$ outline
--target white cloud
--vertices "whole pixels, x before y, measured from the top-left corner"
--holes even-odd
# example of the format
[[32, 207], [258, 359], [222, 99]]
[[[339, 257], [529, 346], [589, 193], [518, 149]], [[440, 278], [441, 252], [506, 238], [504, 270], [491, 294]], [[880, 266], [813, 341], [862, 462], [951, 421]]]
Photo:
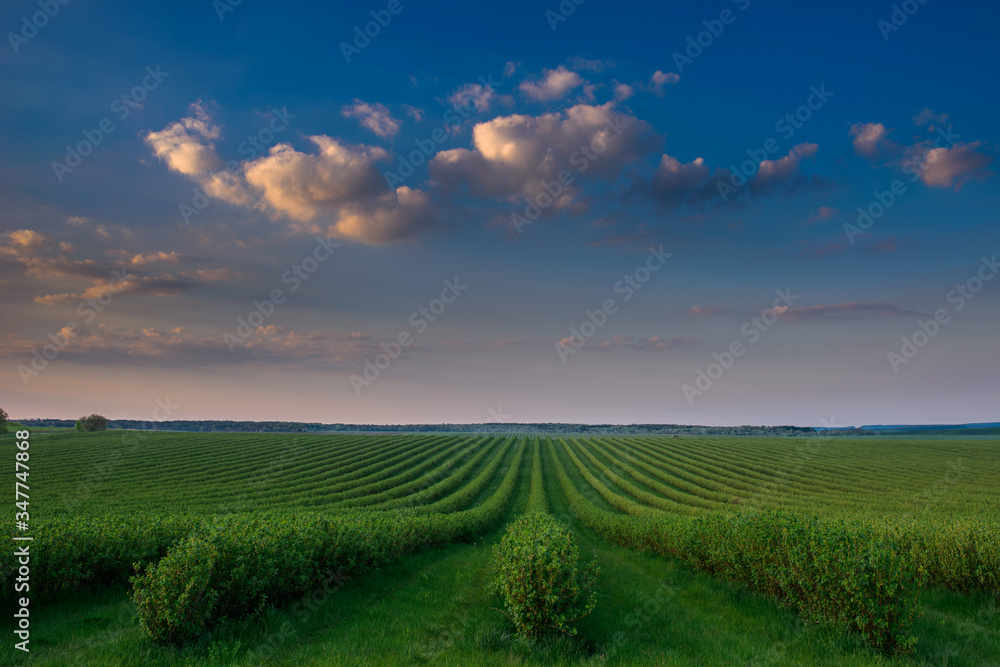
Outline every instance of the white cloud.
[[222, 170], [203, 176], [198, 179], [206, 195], [222, 200], [235, 205], [246, 205], [250, 203], [252, 198], [247, 191], [243, 179], [238, 175]]
[[380, 243], [407, 238], [430, 223], [429, 199], [423, 191], [403, 186], [390, 192], [374, 163], [389, 159], [390, 154], [381, 148], [369, 146], [347, 146], [327, 136], [314, 136], [310, 138], [319, 151], [312, 154], [299, 152], [287, 144], [280, 144], [272, 148], [269, 154], [246, 165], [244, 169], [249, 186], [261, 194], [263, 205], [275, 214], [284, 215], [296, 221], [299, 227], [314, 232], [323, 230], [366, 243]]
[[207, 113], [198, 100], [189, 107], [192, 115], [170, 125], [158, 132], [148, 132], [144, 139], [157, 157], [165, 162], [170, 169], [189, 176], [198, 176], [206, 174], [219, 166], [220, 161], [210, 140], [220, 137], [220, 129], [212, 124]]
[[[563, 111], [534, 116], [518, 114], [498, 117], [473, 126], [473, 149], [455, 149], [439, 152], [431, 162], [431, 174], [448, 189], [466, 183], [474, 194], [481, 197], [535, 197], [564, 170], [570, 170], [577, 178], [581, 160], [587, 163], [586, 176], [614, 180], [620, 173], [623, 165], [642, 156], [651, 146], [645, 138], [651, 128], [635, 117], [619, 114], [610, 102], [600, 106], [580, 104]], [[575, 183], [558, 196], [551, 207], [553, 211], [570, 205], [577, 190]], [[589, 150], [592, 145], [603, 147], [594, 160], [587, 160], [582, 149]]]
[[361, 126], [370, 130], [381, 138], [392, 138], [398, 133], [402, 124], [400, 120], [392, 117], [387, 107], [380, 103], [371, 104], [355, 99], [351, 105], [345, 105], [342, 109], [342, 113], [345, 117], [356, 118]]
[[261, 193], [264, 201], [271, 209], [299, 221], [308, 221], [324, 213], [328, 213], [341, 205], [376, 195], [385, 190], [385, 181], [373, 164], [377, 161], [387, 160], [391, 155], [382, 148], [367, 146], [349, 147], [330, 137], [320, 135], [309, 137], [319, 151], [312, 154], [296, 151], [290, 144], [282, 143], [271, 148], [269, 154], [245, 165], [244, 170], [248, 184]]

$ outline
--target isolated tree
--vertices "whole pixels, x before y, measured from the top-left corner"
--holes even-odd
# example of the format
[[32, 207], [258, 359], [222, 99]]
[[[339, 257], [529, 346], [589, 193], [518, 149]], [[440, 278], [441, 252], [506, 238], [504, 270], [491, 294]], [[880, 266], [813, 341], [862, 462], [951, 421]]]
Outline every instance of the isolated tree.
[[107, 429], [108, 420], [103, 416], [96, 414], [92, 414], [86, 417], [82, 417], [76, 422], [75, 429], [77, 430], [90, 431], [102, 431]]
[[2, 409], [0, 409], [0, 433], [6, 433], [8, 428], [8, 423], [9, 415]]

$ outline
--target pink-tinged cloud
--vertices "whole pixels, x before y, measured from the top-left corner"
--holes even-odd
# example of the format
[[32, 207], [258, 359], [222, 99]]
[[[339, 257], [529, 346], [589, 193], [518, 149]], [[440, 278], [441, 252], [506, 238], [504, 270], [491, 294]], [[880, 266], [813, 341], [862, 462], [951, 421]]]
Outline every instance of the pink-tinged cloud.
[[455, 91], [448, 97], [448, 101], [454, 106], [466, 108], [474, 108], [479, 112], [483, 112], [488, 111], [492, 103], [499, 98], [495, 91], [491, 86], [478, 83], [469, 83], [462, 86]]
[[968, 143], [958, 142], [950, 147], [938, 147], [927, 150], [921, 168], [920, 177], [923, 183], [927, 186], [960, 189], [963, 184], [971, 180], [983, 180], [993, 173], [987, 170], [994, 158], [979, 151], [982, 146], [980, 140]]
[[853, 139], [853, 145], [856, 153], [870, 159], [876, 158], [887, 144], [888, 140], [888, 129], [881, 123], [859, 123], [851, 126], [849, 134]]
[[539, 102], [548, 102], [563, 98], [573, 89], [583, 84], [584, 80], [576, 72], [569, 70], [563, 66], [559, 66], [556, 70], [543, 70], [543, 76], [537, 80], [521, 82], [519, 89], [531, 100]]
[[628, 100], [634, 95], [634, 90], [632, 86], [624, 83], [614, 82], [614, 100], [617, 102]]
[[402, 123], [391, 115], [387, 107], [380, 103], [367, 103], [355, 98], [351, 104], [342, 106], [342, 113], [344, 117], [357, 119], [362, 127], [367, 128], [381, 138], [390, 139], [398, 133]]
[[697, 306], [697, 305], [689, 308], [685, 312], [693, 316], [702, 316], [729, 313], [729, 310], [724, 308], [715, 307]]
[[647, 89], [655, 95], [661, 97], [665, 97], [665, 86], [669, 84], [674, 84], [678, 82], [680, 78], [678, 74], [674, 72], [666, 73], [657, 69], [653, 74], [650, 79]]
[[801, 161], [805, 158], [813, 158], [818, 150], [818, 145], [814, 143], [801, 143], [791, 148], [788, 154], [777, 160], [763, 160], [760, 164], [757, 173], [754, 178], [755, 183], [760, 184], [773, 181], [777, 184], [783, 183], [798, 175]]
[[825, 206], [821, 206], [816, 212], [809, 217], [807, 223], [813, 223], [832, 218], [838, 211], [833, 208]]

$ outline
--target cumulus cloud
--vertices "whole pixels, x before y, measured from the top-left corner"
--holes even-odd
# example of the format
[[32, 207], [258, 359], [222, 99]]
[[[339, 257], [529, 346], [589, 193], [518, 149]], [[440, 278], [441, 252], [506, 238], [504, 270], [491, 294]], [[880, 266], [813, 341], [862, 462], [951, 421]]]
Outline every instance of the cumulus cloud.
[[[652, 196], [670, 206], [700, 204], [720, 197], [720, 184], [731, 187], [732, 172], [726, 168], [709, 169], [701, 156], [686, 164], [665, 153], [654, 173], [650, 184]], [[814, 156], [818, 149], [818, 145], [811, 143], [802, 143], [792, 147], [786, 155], [776, 160], [762, 160], [746, 188], [749, 195], [764, 195], [783, 188], [794, 187], [802, 182], [801, 163], [803, 159]]]
[[[155, 154], [166, 162], [170, 168], [186, 175], [198, 183], [208, 197], [237, 205], [254, 206], [268, 212], [274, 219], [287, 218], [293, 227], [304, 231], [333, 233], [367, 243], [379, 243], [407, 238], [431, 222], [429, 197], [422, 190], [406, 187], [390, 190], [375, 164], [391, 159], [391, 154], [382, 148], [365, 145], [349, 145], [328, 136], [319, 135], [308, 137], [315, 149], [311, 152], [298, 151], [289, 143], [276, 144], [264, 155], [241, 163], [238, 169], [210, 172], [211, 168], [219, 163], [210, 140], [220, 135], [200, 104], [195, 103], [190, 117], [172, 124], [159, 133], [151, 133], [145, 138]], [[385, 106], [357, 101], [343, 108], [343, 115], [359, 119], [362, 125], [383, 137], [393, 137], [399, 129], [401, 123], [391, 116]]]
[[394, 193], [386, 193], [371, 201], [360, 202], [347, 205], [340, 210], [332, 229], [336, 234], [369, 243], [384, 243], [408, 237], [412, 235], [430, 223], [429, 208], [429, 196], [420, 190], [401, 185]]
[[90, 217], [78, 216], [71, 216], [66, 219], [67, 223], [74, 226], [79, 226], [87, 223], [91, 221]]
[[912, 119], [915, 125], [919, 126], [928, 125], [928, 130], [933, 131], [936, 129], [935, 124], [946, 125], [950, 122], [947, 114], [938, 114], [929, 108], [924, 108], [919, 114]]
[[[617, 178], [624, 164], [639, 158], [652, 147], [650, 126], [634, 117], [620, 114], [610, 102], [600, 106], [580, 104], [563, 111], [534, 116], [518, 114], [498, 117], [473, 126], [473, 149], [460, 148], [439, 152], [430, 163], [431, 173], [446, 189], [467, 183], [473, 195], [482, 197], [535, 198], [565, 169], [576, 174], [581, 164], [586, 164], [586, 175], [611, 181]], [[548, 209], [554, 211], [570, 206], [577, 191], [575, 183], [560, 194]], [[597, 146], [600, 154], [590, 161], [584, 153]]]
[[370, 130], [381, 138], [392, 138], [400, 131], [401, 121], [392, 117], [387, 107], [380, 103], [372, 104], [355, 99], [351, 105], [345, 105], [342, 109], [342, 113], [345, 117], [358, 119], [360, 125]]
[[573, 89], [583, 84], [584, 80], [575, 72], [560, 65], [556, 70], [545, 69], [541, 78], [534, 80], [527, 80], [521, 83], [519, 88], [529, 99], [539, 102], [547, 102], [563, 98]]
[[363, 145], [352, 147], [326, 136], [311, 136], [310, 140], [318, 149], [316, 153], [301, 153], [286, 143], [278, 144], [270, 149], [269, 153], [246, 165], [244, 170], [248, 184], [262, 193], [264, 202], [274, 210], [299, 221], [307, 221], [334, 210], [341, 205], [378, 194], [385, 189], [385, 181], [375, 167], [375, 162], [389, 159], [390, 154], [382, 148]]
[[718, 197], [717, 183], [728, 180], [729, 170], [716, 168], [713, 173], [700, 156], [685, 164], [670, 155], [664, 154], [652, 177], [651, 188], [655, 197], [671, 205], [677, 205], [685, 203], [692, 204]]
[[24, 252], [33, 252], [53, 242], [52, 237], [32, 230], [24, 229], [12, 230], [7, 232], [7, 243], [16, 250]]
[[877, 157], [888, 142], [888, 129], [881, 123], [858, 123], [851, 126], [848, 133], [853, 139], [853, 146], [856, 153], [870, 159]]
[[234, 205], [246, 205], [252, 202], [252, 198], [245, 186], [245, 182], [241, 176], [224, 170], [220, 170], [197, 179], [206, 195]]
[[469, 83], [460, 87], [448, 97], [448, 101], [454, 106], [466, 108], [474, 107], [477, 111], [482, 112], [487, 111], [497, 96], [494, 90], [491, 86], [478, 83]]
[[799, 173], [801, 161], [805, 158], [812, 158], [818, 150], [818, 145], [814, 143], [802, 143], [792, 147], [787, 155], [777, 160], [764, 160], [760, 163], [758, 171], [754, 178], [754, 182], [760, 184], [770, 183], [779, 184], [787, 182]]
[[634, 93], [632, 86], [624, 83], [614, 82], [614, 97], [615, 101], [624, 101], [632, 97]]
[[199, 100], [190, 106], [191, 115], [169, 125], [161, 131], [147, 133], [144, 140], [155, 156], [164, 161], [170, 169], [188, 176], [198, 176], [206, 174], [218, 167], [220, 163], [211, 140], [219, 138], [221, 131], [212, 122]]
[[312, 136], [311, 140], [318, 150], [315, 154], [296, 151], [290, 144], [280, 144], [272, 148], [268, 154], [246, 165], [244, 170], [248, 184], [261, 194], [264, 204], [273, 212], [287, 216], [300, 223], [300, 227], [313, 231], [329, 230], [346, 237], [368, 243], [377, 243], [406, 238], [429, 223], [429, 200], [425, 192], [403, 186], [390, 192], [374, 163], [389, 159], [390, 154], [381, 148], [369, 146], [349, 146], [327, 136]]
[[680, 77], [677, 73], [673, 72], [665, 73], [657, 69], [653, 74], [650, 79], [647, 89], [655, 95], [661, 97], [665, 97], [665, 86], [668, 84], [674, 84], [678, 82]]
[[971, 180], [982, 180], [992, 173], [988, 169], [994, 158], [979, 151], [983, 145], [979, 140], [970, 143], [958, 142], [949, 147], [936, 147], [928, 149], [919, 145], [910, 149], [910, 154], [923, 153], [923, 160], [920, 164], [920, 179], [926, 186], [960, 189], [963, 184]]

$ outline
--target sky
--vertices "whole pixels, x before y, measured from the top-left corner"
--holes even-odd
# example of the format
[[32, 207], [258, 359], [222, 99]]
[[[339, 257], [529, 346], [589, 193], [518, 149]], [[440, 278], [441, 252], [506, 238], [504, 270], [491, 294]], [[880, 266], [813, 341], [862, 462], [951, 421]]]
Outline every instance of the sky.
[[0, 405], [15, 418], [73, 418], [96, 411], [113, 419], [237, 419], [360, 423], [527, 422], [844, 425], [997, 421], [1000, 307], [1000, 194], [997, 165], [1000, 58], [994, 42], [1000, 6], [987, 2], [901, 2], [784, 3], [743, 0], [692, 3], [512, 2], [456, 6], [402, 0], [344, 3], [207, 0], [156, 3], [11, 0], [0, 11], [6, 44], [0, 46], [0, 375]]

